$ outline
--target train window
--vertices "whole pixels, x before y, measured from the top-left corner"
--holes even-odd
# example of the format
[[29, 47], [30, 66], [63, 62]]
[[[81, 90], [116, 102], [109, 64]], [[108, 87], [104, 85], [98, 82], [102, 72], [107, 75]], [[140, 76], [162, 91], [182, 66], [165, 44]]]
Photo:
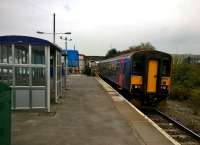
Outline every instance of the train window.
[[170, 70], [171, 66], [170, 64], [170, 60], [163, 60], [162, 73], [162, 75], [167, 76], [171, 75], [170, 74]]
[[143, 74], [144, 70], [144, 67], [143, 56], [136, 56], [138, 57], [134, 57], [133, 60], [133, 74], [139, 75], [137, 74]]

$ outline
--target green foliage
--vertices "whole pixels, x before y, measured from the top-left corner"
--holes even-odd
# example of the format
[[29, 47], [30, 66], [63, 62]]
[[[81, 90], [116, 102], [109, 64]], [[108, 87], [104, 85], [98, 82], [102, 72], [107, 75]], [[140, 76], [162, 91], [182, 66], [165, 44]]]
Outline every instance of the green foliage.
[[132, 50], [155, 50], [155, 48], [150, 42], [142, 43], [144, 42], [140, 43], [139, 45], [135, 46], [130, 46], [129, 49]]
[[91, 75], [91, 68], [90, 68], [87, 66], [86, 66], [83, 73], [89, 76]]
[[95, 76], [95, 71], [90, 68], [91, 67], [86, 66], [84, 70], [83, 74], [90, 76]]
[[115, 56], [119, 53], [118, 52], [115, 48], [111, 48], [113, 49], [110, 49], [107, 53], [105, 57], [108, 58], [110, 58]]
[[200, 71], [200, 67], [199, 65], [185, 64], [176, 64], [178, 65], [174, 65], [173, 68], [172, 78], [174, 86], [175, 85], [180, 85], [184, 87], [185, 88], [191, 88], [200, 87], [200, 76], [199, 78]]
[[155, 47], [149, 42], [145, 42], [147, 43], [141, 43], [138, 45], [134, 46], [130, 46], [129, 49], [125, 50], [120, 52], [120, 54], [123, 54], [136, 51], [143, 50], [155, 50]]
[[139, 45], [134, 46], [130, 46], [129, 49], [121, 51], [117, 51], [115, 48], [110, 49], [107, 53], [105, 57], [105, 58], [109, 58], [123, 54], [129, 53], [134, 51], [145, 50], [155, 50], [155, 48], [150, 42], [142, 43], [144, 42], [140, 43]]
[[96, 74], [95, 75], [95, 70], [93, 68], [91, 71], [91, 76], [95, 76]]
[[194, 114], [198, 114], [200, 110], [200, 90], [198, 87], [197, 89], [193, 89], [192, 91], [192, 95], [189, 101], [193, 109], [194, 113]]
[[200, 71], [200, 65], [194, 64], [188, 64], [184, 63], [186, 64], [175, 64], [173, 67], [172, 80], [173, 82], [171, 99], [174, 99], [182, 101], [186, 101], [193, 110], [194, 108], [194, 112], [196, 112], [197, 109], [200, 109], [200, 75], [199, 77]]
[[181, 101], [186, 100], [190, 97], [191, 91], [190, 93], [190, 89], [183, 87], [185, 86], [179, 85], [173, 85], [171, 97], [171, 99], [177, 100]]

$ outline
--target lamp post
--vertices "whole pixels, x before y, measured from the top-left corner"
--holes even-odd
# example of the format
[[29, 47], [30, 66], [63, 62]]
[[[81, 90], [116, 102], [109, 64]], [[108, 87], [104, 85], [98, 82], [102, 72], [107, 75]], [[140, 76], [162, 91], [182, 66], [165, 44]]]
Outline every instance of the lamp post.
[[64, 39], [61, 35], [60, 38], [61, 40], [65, 40], [65, 44], [66, 54], [67, 52], [67, 41], [72, 41], [72, 39], [70, 37], [68, 40], [68, 37], [64, 37]]
[[64, 39], [61, 35], [60, 39], [65, 41], [65, 45], [66, 53], [66, 76], [68, 73], [68, 63], [67, 50], [67, 46], [68, 48], [67, 44], [68, 42], [66, 41], [72, 41], [72, 39], [70, 37], [68, 40], [68, 37], [64, 37]]
[[53, 33], [48, 33], [40, 31], [38, 31], [35, 33], [42, 34], [53, 34], [53, 42], [55, 45], [55, 35], [58, 34], [71, 34], [71, 32], [60, 33], [56, 33], [55, 30], [55, 12], [53, 15]]
[[[36, 33], [41, 34], [53, 34], [53, 33], [44, 32], [40, 31], [36, 31]], [[58, 34], [71, 34], [71, 32], [67, 32], [59, 33], [61, 32], [57, 33], [54, 34]]]
[[72, 32], [68, 32], [60, 33], [61, 32], [57, 33], [53, 33], [55, 32], [51, 33], [47, 32], [38, 31], [35, 33], [40, 34], [48, 34], [46, 35], [51, 34], [53, 34], [53, 43], [55, 43], [55, 35], [59, 34], [58, 35], [66, 34], [70, 35], [71, 33]]

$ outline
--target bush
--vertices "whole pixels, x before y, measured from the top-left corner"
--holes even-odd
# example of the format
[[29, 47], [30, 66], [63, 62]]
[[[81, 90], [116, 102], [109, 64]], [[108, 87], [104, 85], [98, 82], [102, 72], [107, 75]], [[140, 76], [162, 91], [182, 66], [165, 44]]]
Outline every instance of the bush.
[[86, 66], [83, 73], [89, 76], [91, 75], [91, 69], [87, 66]]
[[200, 100], [200, 94], [198, 97], [198, 94], [200, 92], [195, 91], [200, 89], [200, 79], [199, 75], [200, 73], [200, 69], [199, 65], [189, 64], [177, 64], [173, 66], [172, 77], [173, 84], [172, 85], [172, 94], [170, 98], [172, 99], [176, 99], [181, 101], [190, 99], [193, 103], [194, 101], [193, 97], [194, 98], [196, 98]]
[[181, 101], [186, 100], [189, 98], [190, 98], [191, 94], [191, 92], [188, 88], [184, 88], [184, 86], [180, 85], [174, 85], [172, 89], [171, 99], [177, 100]]
[[192, 91], [192, 95], [189, 101], [194, 112], [194, 114], [198, 114], [198, 113], [200, 110], [200, 89], [193, 89]]
[[89, 67], [85, 67], [85, 69], [83, 73], [84, 74], [85, 74], [89, 76], [95, 76], [95, 70], [94, 70]]

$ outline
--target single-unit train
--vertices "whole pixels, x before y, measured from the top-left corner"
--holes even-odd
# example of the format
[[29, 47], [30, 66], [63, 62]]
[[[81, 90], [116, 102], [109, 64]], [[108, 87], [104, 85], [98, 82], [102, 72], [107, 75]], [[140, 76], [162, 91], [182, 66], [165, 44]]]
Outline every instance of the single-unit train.
[[113, 83], [121, 89], [130, 93], [129, 97], [136, 105], [141, 106], [154, 106], [160, 104], [161, 102], [165, 102], [166, 98], [170, 95], [171, 81], [171, 66], [172, 58], [169, 54], [162, 52], [154, 50], [140, 50], [142, 51], [137, 51], [122, 55], [99, 62], [98, 67], [99, 75], [105, 79]]

